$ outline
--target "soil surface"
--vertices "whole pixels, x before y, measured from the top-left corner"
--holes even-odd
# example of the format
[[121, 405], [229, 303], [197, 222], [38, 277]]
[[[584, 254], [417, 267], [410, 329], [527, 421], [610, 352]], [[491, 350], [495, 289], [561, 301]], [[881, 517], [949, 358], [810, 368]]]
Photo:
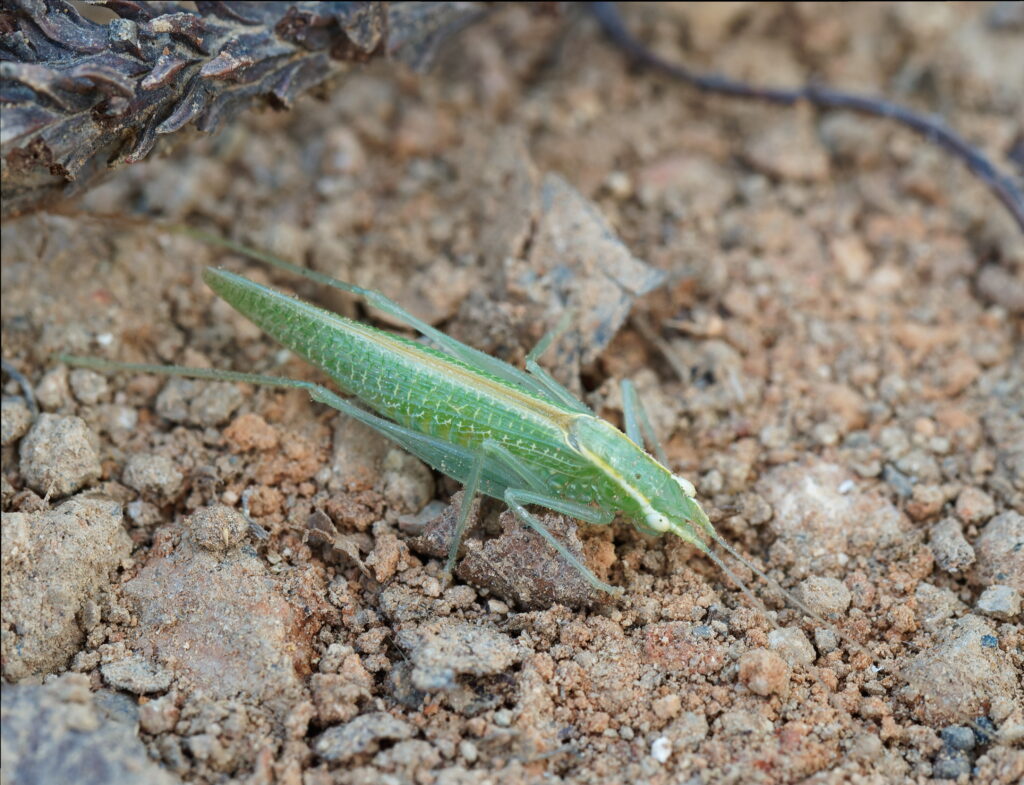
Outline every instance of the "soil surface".
[[[1024, 587], [1024, 239], [1001, 205], [962, 165], [909, 131], [878, 119], [714, 98], [628, 67], [585, 16], [510, 6], [465, 31], [427, 77], [380, 63], [287, 113], [251, 113], [214, 138], [196, 138], [168, 157], [122, 171], [78, 205], [85, 212], [147, 217], [138, 225], [81, 214], [34, 216], [3, 225], [2, 355], [28, 379], [42, 413], [34, 419], [23, 389], [5, 375], [3, 407], [3, 783], [536, 783], [1020, 782], [1024, 776], [1021, 597]], [[623, 521], [596, 528], [552, 515], [547, 525], [625, 596], [597, 595], [545, 544], [492, 503], [481, 504], [453, 581], [442, 574], [459, 488], [374, 433], [297, 391], [67, 368], [51, 359], [56, 352], [323, 379], [318, 371], [274, 343], [204, 287], [202, 269], [216, 264], [394, 330], [396, 319], [298, 278], [156, 226], [157, 219], [209, 230], [385, 294], [448, 334], [515, 364], [571, 308], [574, 324], [544, 362], [603, 417], [622, 425], [621, 379], [633, 378], [674, 470], [693, 482], [719, 533], [827, 623], [808, 617], [742, 564], [730, 565], [766, 604], [760, 611], [719, 568], [683, 541], [645, 536]], [[818, 80], [937, 112], [1006, 167], [1024, 116], [1024, 26], [1016, 4], [726, 4], [630, 7], [627, 23], [668, 58], [772, 86]]]

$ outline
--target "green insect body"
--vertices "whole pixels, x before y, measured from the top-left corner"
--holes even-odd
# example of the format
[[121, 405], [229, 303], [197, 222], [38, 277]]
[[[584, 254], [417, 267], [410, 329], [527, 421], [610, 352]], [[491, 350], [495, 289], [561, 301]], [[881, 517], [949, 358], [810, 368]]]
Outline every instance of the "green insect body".
[[[208, 269], [203, 278], [218, 295], [285, 346], [323, 370], [346, 394], [355, 397], [389, 423], [365, 415], [359, 418], [389, 436], [430, 465], [475, 490], [507, 502], [523, 517], [523, 504], [536, 503], [597, 523], [608, 523], [618, 511], [646, 533], [673, 533], [705, 550], [705, 536], [715, 536], [707, 517], [694, 498], [695, 488], [649, 455], [637, 442], [597, 416], [547, 375], [532, 376], [490, 357], [487, 370], [473, 364], [475, 351], [446, 336], [438, 349], [343, 317], [226, 271]], [[360, 290], [394, 313], [398, 308], [381, 296]], [[613, 590], [586, 570], [586, 578], [604, 590]], [[537, 528], [538, 522], [531, 516], [527, 523]]]
[[[764, 607], [710, 547], [714, 543], [781, 591], [780, 586], [721, 539], [696, 499], [694, 485], [667, 469], [667, 460], [630, 382], [622, 382], [625, 433], [603, 420], [551, 376], [537, 361], [568, 323], [566, 318], [527, 355], [525, 372], [458, 341], [413, 316], [380, 293], [349, 284], [221, 238], [186, 228], [171, 229], [363, 298], [366, 303], [415, 330], [434, 345], [428, 345], [341, 316], [227, 271], [207, 268], [203, 279], [219, 296], [285, 346], [324, 371], [357, 404], [319, 384], [290, 378], [221, 370], [110, 361], [88, 357], [60, 356], [66, 364], [110, 371], [131, 371], [303, 389], [314, 398], [382, 433], [436, 469], [464, 484], [465, 490], [445, 569], [451, 573], [477, 492], [505, 501], [521, 521], [538, 533], [595, 588], [617, 595], [623, 590], [600, 580], [526, 508], [537, 505], [594, 524], [609, 524], [619, 512], [639, 530], [652, 535], [671, 533], [699, 548], [735, 582], [758, 607]], [[783, 592], [794, 605], [818, 618], [787, 592]]]
[[595, 524], [609, 524], [619, 512], [646, 535], [672, 533], [704, 552], [763, 613], [766, 609], [712, 548], [717, 546], [767, 582], [791, 604], [874, 660], [862, 645], [825, 620], [734, 549], [716, 531], [698, 502], [693, 484], [673, 474], [631, 383], [622, 381], [624, 433], [598, 417], [536, 362], [567, 324], [566, 318], [526, 356], [526, 372], [459, 342], [413, 316], [380, 293], [351, 285], [224, 239], [186, 228], [172, 229], [363, 298], [366, 303], [422, 334], [432, 346], [337, 315], [228, 271], [207, 268], [203, 278], [218, 295], [284, 345], [318, 367], [360, 405], [314, 382], [251, 373], [139, 363], [120, 363], [92, 357], [60, 356], [66, 364], [109, 371], [129, 371], [303, 389], [312, 397], [382, 433], [436, 469], [463, 483], [465, 490], [445, 569], [450, 574], [477, 492], [505, 501], [523, 523], [535, 530], [596, 589], [619, 595], [623, 589], [604, 583], [537, 519], [527, 506], [539, 506]]

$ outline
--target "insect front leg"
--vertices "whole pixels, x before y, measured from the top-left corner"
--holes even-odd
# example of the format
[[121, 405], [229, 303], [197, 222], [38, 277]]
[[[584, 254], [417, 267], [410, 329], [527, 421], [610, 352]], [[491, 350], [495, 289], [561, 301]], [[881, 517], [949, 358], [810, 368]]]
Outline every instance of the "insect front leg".
[[662, 446], [656, 436], [647, 413], [642, 404], [632, 381], [625, 378], [621, 383], [621, 389], [625, 430], [628, 437], [635, 443], [642, 446], [646, 443], [647, 448], [652, 451], [660, 463], [664, 466], [668, 466], [667, 456]]
[[534, 504], [596, 524], [609, 524], [614, 517], [612, 513], [567, 501], [545, 494], [519, 489], [508, 488], [505, 492], [504, 499], [520, 520], [539, 534], [570, 564], [578, 571], [591, 586], [614, 596], [620, 596], [624, 590], [600, 580], [593, 572], [545, 527], [543, 523], [525, 508], [525, 504]]

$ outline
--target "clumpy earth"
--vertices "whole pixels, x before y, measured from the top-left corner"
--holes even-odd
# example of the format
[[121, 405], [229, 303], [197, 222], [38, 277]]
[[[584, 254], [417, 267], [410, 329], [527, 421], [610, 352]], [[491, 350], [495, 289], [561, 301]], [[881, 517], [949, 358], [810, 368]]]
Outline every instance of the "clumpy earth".
[[[381, 63], [285, 113], [251, 113], [215, 138], [196, 138], [169, 156], [121, 172], [66, 214], [32, 216], [3, 226], [2, 355], [29, 380], [42, 413], [35, 421], [20, 385], [5, 378], [3, 409], [2, 782], [132, 783], [666, 783], [1018, 782], [1024, 777], [1021, 596], [1024, 586], [1024, 239], [1000, 205], [960, 163], [908, 131], [877, 119], [705, 97], [659, 77], [631, 71], [586, 17], [502, 6], [473, 28], [422, 78]], [[453, 582], [441, 572], [459, 489], [391, 444], [296, 391], [65, 368], [54, 352], [321, 378], [214, 297], [200, 281], [204, 265], [219, 265], [390, 328], [393, 320], [329, 291], [156, 226], [156, 219], [205, 228], [389, 295], [433, 326], [514, 363], [571, 307], [575, 326], [545, 359], [552, 371], [610, 421], [622, 423], [618, 379], [633, 378], [675, 470], [692, 480], [723, 537], [820, 618], [788, 608], [779, 587], [732, 563], [767, 606], [761, 611], [712, 563], [684, 543], [552, 517], [550, 527], [602, 577], [626, 588], [620, 600], [594, 593], [540, 541], [484, 502]], [[1012, 4], [729, 4], [627, 8], [627, 22], [666, 57], [773, 86], [815, 80], [874, 93], [944, 116], [1001, 163], [1021, 141], [1024, 32]], [[98, 213], [152, 217], [138, 224], [98, 218]]]

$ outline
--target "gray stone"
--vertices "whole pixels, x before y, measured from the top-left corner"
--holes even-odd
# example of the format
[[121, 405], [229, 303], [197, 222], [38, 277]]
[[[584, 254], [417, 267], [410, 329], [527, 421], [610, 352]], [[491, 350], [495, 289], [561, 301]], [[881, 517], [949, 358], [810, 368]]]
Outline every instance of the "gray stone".
[[816, 659], [816, 652], [804, 633], [799, 627], [785, 627], [770, 631], [768, 635], [769, 648], [777, 652], [792, 666], [796, 667], [810, 665]]
[[933, 770], [933, 776], [937, 779], [945, 779], [954, 780], [963, 775], [969, 775], [971, 770], [971, 762], [967, 757], [960, 753], [951, 753], [943, 751], [936, 759]]
[[357, 717], [346, 724], [330, 728], [315, 739], [313, 746], [315, 752], [320, 758], [333, 763], [343, 763], [359, 755], [373, 753], [378, 750], [381, 741], [398, 741], [408, 739], [414, 735], [415, 729], [407, 723], [384, 712], [374, 712]]
[[937, 643], [916, 655], [904, 669], [902, 674], [907, 685], [899, 694], [909, 704], [917, 717], [930, 725], [945, 725], [968, 721], [986, 713], [993, 701], [1004, 696], [1017, 701], [1021, 700], [1019, 678], [1010, 655], [999, 648], [995, 630], [990, 621], [975, 615], [967, 615], [946, 627], [939, 635]]
[[104, 664], [100, 669], [105, 682], [114, 687], [139, 695], [164, 692], [171, 686], [172, 674], [161, 666], [143, 657], [136, 655], [123, 660]]
[[1010, 510], [999, 515], [989, 521], [974, 542], [974, 549], [978, 559], [971, 576], [976, 585], [987, 586], [998, 584], [1007, 585], [1024, 594], [1024, 516], [1014, 510]]
[[54, 785], [58, 783], [74, 783], [78, 785], [172, 785], [181, 781], [151, 761], [144, 746], [137, 736], [137, 724], [117, 720], [129, 718], [119, 713], [101, 710], [90, 691], [88, 677], [82, 674], [70, 674], [43, 685], [4, 685], [1, 699], [3, 722], [0, 726], [0, 766], [3, 782], [20, 785]]
[[490, 627], [477, 625], [466, 622], [444, 619], [400, 630], [396, 638], [398, 646], [406, 652], [414, 667], [412, 678], [413, 684], [420, 690], [446, 689], [453, 686], [457, 675], [487, 676], [501, 673], [522, 659], [523, 651], [506, 635]]
[[21, 439], [28, 431], [32, 423], [32, 415], [24, 399], [19, 397], [3, 396], [2, 401], [2, 416], [0, 416], [0, 444], [5, 447]]
[[799, 598], [813, 612], [825, 618], [835, 619], [847, 610], [852, 600], [851, 591], [840, 581], [833, 578], [813, 576], [801, 582], [797, 589]]
[[122, 525], [122, 512], [119, 504], [111, 500], [78, 496], [68, 500], [52, 511], [28, 513], [4, 513], [2, 517], [2, 642], [3, 674], [8, 679], [19, 680], [32, 675], [42, 675], [61, 669], [78, 648], [85, 634], [80, 622], [90, 615], [81, 613], [109, 584], [109, 575], [131, 552], [131, 542]]
[[190, 379], [171, 378], [157, 396], [155, 407], [158, 414], [169, 421], [204, 427], [213, 427], [226, 422], [243, 401], [243, 396], [236, 384], [225, 382], [203, 382]]
[[124, 484], [144, 494], [162, 499], [171, 499], [181, 487], [184, 477], [182, 473], [175, 465], [174, 461], [163, 455], [140, 453], [135, 453], [127, 461], [122, 477]]
[[70, 387], [76, 399], [82, 404], [91, 406], [100, 402], [109, 393], [109, 386], [106, 377], [92, 370], [79, 368], [71, 372], [69, 376]]
[[949, 517], [935, 524], [930, 530], [930, 546], [936, 562], [940, 568], [947, 572], [955, 574], [961, 573], [975, 561], [975, 555], [974, 550], [964, 537], [960, 523], [957, 519]]
[[20, 444], [20, 469], [26, 485], [40, 494], [58, 497], [67, 496], [100, 478], [102, 470], [89, 428], [81, 418], [72, 416], [61, 416], [45, 413], [40, 416]]
[[952, 725], [945, 728], [940, 731], [940, 736], [949, 748], [960, 751], [969, 751], [975, 747], [975, 735], [972, 729], [966, 726]]
[[1021, 594], [1015, 589], [1006, 585], [993, 585], [986, 589], [978, 600], [977, 609], [982, 613], [988, 616], [1005, 621], [1014, 620], [1021, 612]]
[[203, 549], [217, 553], [227, 552], [242, 542], [249, 529], [249, 524], [240, 512], [225, 505], [212, 505], [212, 506], [200, 508], [187, 519], [186, 524], [190, 530], [192, 540]]

